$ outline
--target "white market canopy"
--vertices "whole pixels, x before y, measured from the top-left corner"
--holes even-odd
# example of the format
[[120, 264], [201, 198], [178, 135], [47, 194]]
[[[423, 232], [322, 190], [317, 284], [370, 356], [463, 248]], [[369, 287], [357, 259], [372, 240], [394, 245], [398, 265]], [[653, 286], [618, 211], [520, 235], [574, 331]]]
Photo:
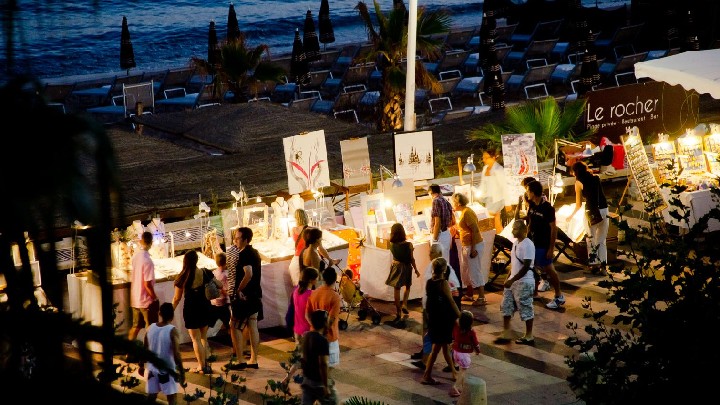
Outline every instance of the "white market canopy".
[[688, 51], [662, 58], [639, 62], [634, 65], [635, 75], [638, 79], [643, 78], [648, 78], [674, 85], [680, 85], [687, 90], [694, 90], [701, 94], [709, 93], [714, 99], [720, 99], [720, 48], [700, 51]]

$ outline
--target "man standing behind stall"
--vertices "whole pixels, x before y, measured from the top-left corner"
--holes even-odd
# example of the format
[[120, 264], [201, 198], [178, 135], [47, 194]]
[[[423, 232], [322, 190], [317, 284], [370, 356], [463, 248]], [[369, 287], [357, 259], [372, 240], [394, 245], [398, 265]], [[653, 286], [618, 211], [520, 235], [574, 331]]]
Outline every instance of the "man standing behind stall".
[[134, 254], [131, 260], [130, 291], [130, 302], [132, 313], [132, 324], [129, 330], [128, 337], [129, 341], [135, 341], [140, 331], [154, 323], [158, 322], [159, 306], [159, 302], [154, 289], [155, 279], [154, 264], [148, 250], [152, 247], [153, 237], [152, 233], [146, 231], [141, 234], [140, 247]]
[[432, 238], [432, 243], [439, 243], [442, 248], [442, 256], [446, 261], [450, 262], [450, 251], [452, 240], [449, 229], [455, 222], [452, 206], [443, 196], [439, 185], [435, 184], [431, 184], [429, 188], [429, 193], [432, 198], [431, 224]]
[[547, 275], [548, 280], [554, 290], [555, 296], [546, 306], [547, 308], [556, 309], [565, 304], [565, 299], [563, 294], [561, 293], [559, 279], [553, 263], [554, 257], [554, 249], [557, 233], [555, 210], [548, 200], [543, 199], [543, 185], [538, 181], [532, 181], [527, 186], [527, 193], [530, 203], [528, 209], [527, 217], [529, 222], [528, 227], [528, 238], [533, 241], [535, 248], [535, 256], [534, 265]]

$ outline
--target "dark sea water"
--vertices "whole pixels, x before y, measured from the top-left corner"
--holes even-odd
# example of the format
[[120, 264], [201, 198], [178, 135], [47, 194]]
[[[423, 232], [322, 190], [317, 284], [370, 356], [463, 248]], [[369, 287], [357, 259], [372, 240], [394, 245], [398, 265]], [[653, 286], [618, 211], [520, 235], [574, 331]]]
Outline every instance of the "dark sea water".
[[[186, 65], [193, 56], [205, 58], [207, 54], [208, 27], [211, 20], [215, 21], [219, 39], [225, 40], [229, 1], [206, 0], [17, 0], [18, 9], [15, 14], [14, 45], [14, 70], [30, 73], [41, 78], [117, 72], [122, 71], [119, 64], [121, 21], [123, 16], [127, 17], [138, 70], [157, 70]], [[239, 24], [250, 45], [267, 44], [273, 56], [290, 53], [295, 29], [299, 27], [301, 34], [307, 10], [311, 10], [316, 26], [321, 0], [249, 0], [234, 2]], [[329, 0], [331, 21], [334, 27], [336, 42], [328, 46], [362, 41], [367, 38], [356, 9], [357, 0]], [[453, 27], [480, 26], [482, 11], [482, 0], [419, 0], [418, 5], [429, 9], [446, 8], [451, 15]], [[8, 64], [5, 33], [7, 22], [3, 20], [1, 29], [0, 60], [1, 75], [8, 71]], [[618, 0], [597, 0], [600, 5], [630, 3]], [[388, 10], [392, 5], [392, 0], [380, 0], [383, 9]], [[584, 5], [595, 6], [596, 0], [583, 0]]]

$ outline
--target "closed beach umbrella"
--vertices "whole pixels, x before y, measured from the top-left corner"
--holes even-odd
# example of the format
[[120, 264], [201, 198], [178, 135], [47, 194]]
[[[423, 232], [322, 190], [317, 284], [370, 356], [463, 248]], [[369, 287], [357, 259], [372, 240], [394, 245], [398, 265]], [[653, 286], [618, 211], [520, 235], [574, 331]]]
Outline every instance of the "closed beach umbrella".
[[310, 79], [308, 61], [304, 50], [302, 41], [299, 33], [299, 29], [296, 28], [291, 57], [290, 72], [290, 81], [294, 82], [299, 86], [305, 85], [309, 83]]
[[126, 17], [123, 15], [122, 24], [121, 38], [120, 57], [120, 65], [121, 69], [126, 69], [129, 75], [129, 69], [136, 67], [136, 62], [135, 62], [133, 46], [131, 40]]
[[316, 30], [311, 11], [309, 9], [306, 14], [303, 30], [304, 30], [303, 39], [303, 47], [307, 61], [309, 62], [319, 60], [321, 59], [319, 41], [317, 35]]
[[207, 61], [209, 66], [215, 67], [219, 62], [219, 54], [218, 41], [215, 22], [211, 21], [209, 26], [208, 43], [208, 50]]
[[592, 30], [587, 30], [585, 45], [585, 51], [582, 56], [582, 63], [580, 68], [579, 81], [577, 92], [578, 96], [582, 96], [593, 89], [593, 87], [600, 84], [600, 79], [599, 66], [597, 58], [597, 53], [594, 46]]
[[495, 41], [496, 37], [496, 27], [495, 6], [494, 2], [490, 0], [486, 0], [484, 4], [480, 33], [481, 42], [480, 51], [480, 64], [483, 69], [484, 79], [484, 93], [491, 95], [491, 108], [494, 112], [505, 108], [504, 94], [505, 96], [505, 88], [502, 77], [502, 72], [500, 63], [497, 57]]
[[330, 13], [328, 0], [322, 0], [320, 9], [319, 14], [319, 40], [325, 46], [329, 43], [335, 42], [335, 38], [332, 23], [330, 17]]
[[234, 41], [240, 39], [240, 31], [238, 22], [237, 17], [233, 3], [230, 3], [227, 21], [227, 41], [229, 42]]

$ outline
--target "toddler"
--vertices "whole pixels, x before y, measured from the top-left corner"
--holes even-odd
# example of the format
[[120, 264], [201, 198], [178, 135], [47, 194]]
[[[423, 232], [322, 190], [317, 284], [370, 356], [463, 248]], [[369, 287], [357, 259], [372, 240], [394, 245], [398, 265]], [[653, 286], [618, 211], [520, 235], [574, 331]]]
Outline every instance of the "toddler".
[[476, 333], [472, 328], [473, 318], [473, 313], [467, 310], [463, 310], [457, 323], [455, 324], [453, 332], [453, 358], [454, 362], [459, 368], [458, 376], [454, 384], [450, 389], [449, 394], [452, 397], [459, 397], [463, 388], [466, 370], [470, 367], [471, 361], [470, 353], [475, 352], [476, 355], [480, 353], [479, 342]]

